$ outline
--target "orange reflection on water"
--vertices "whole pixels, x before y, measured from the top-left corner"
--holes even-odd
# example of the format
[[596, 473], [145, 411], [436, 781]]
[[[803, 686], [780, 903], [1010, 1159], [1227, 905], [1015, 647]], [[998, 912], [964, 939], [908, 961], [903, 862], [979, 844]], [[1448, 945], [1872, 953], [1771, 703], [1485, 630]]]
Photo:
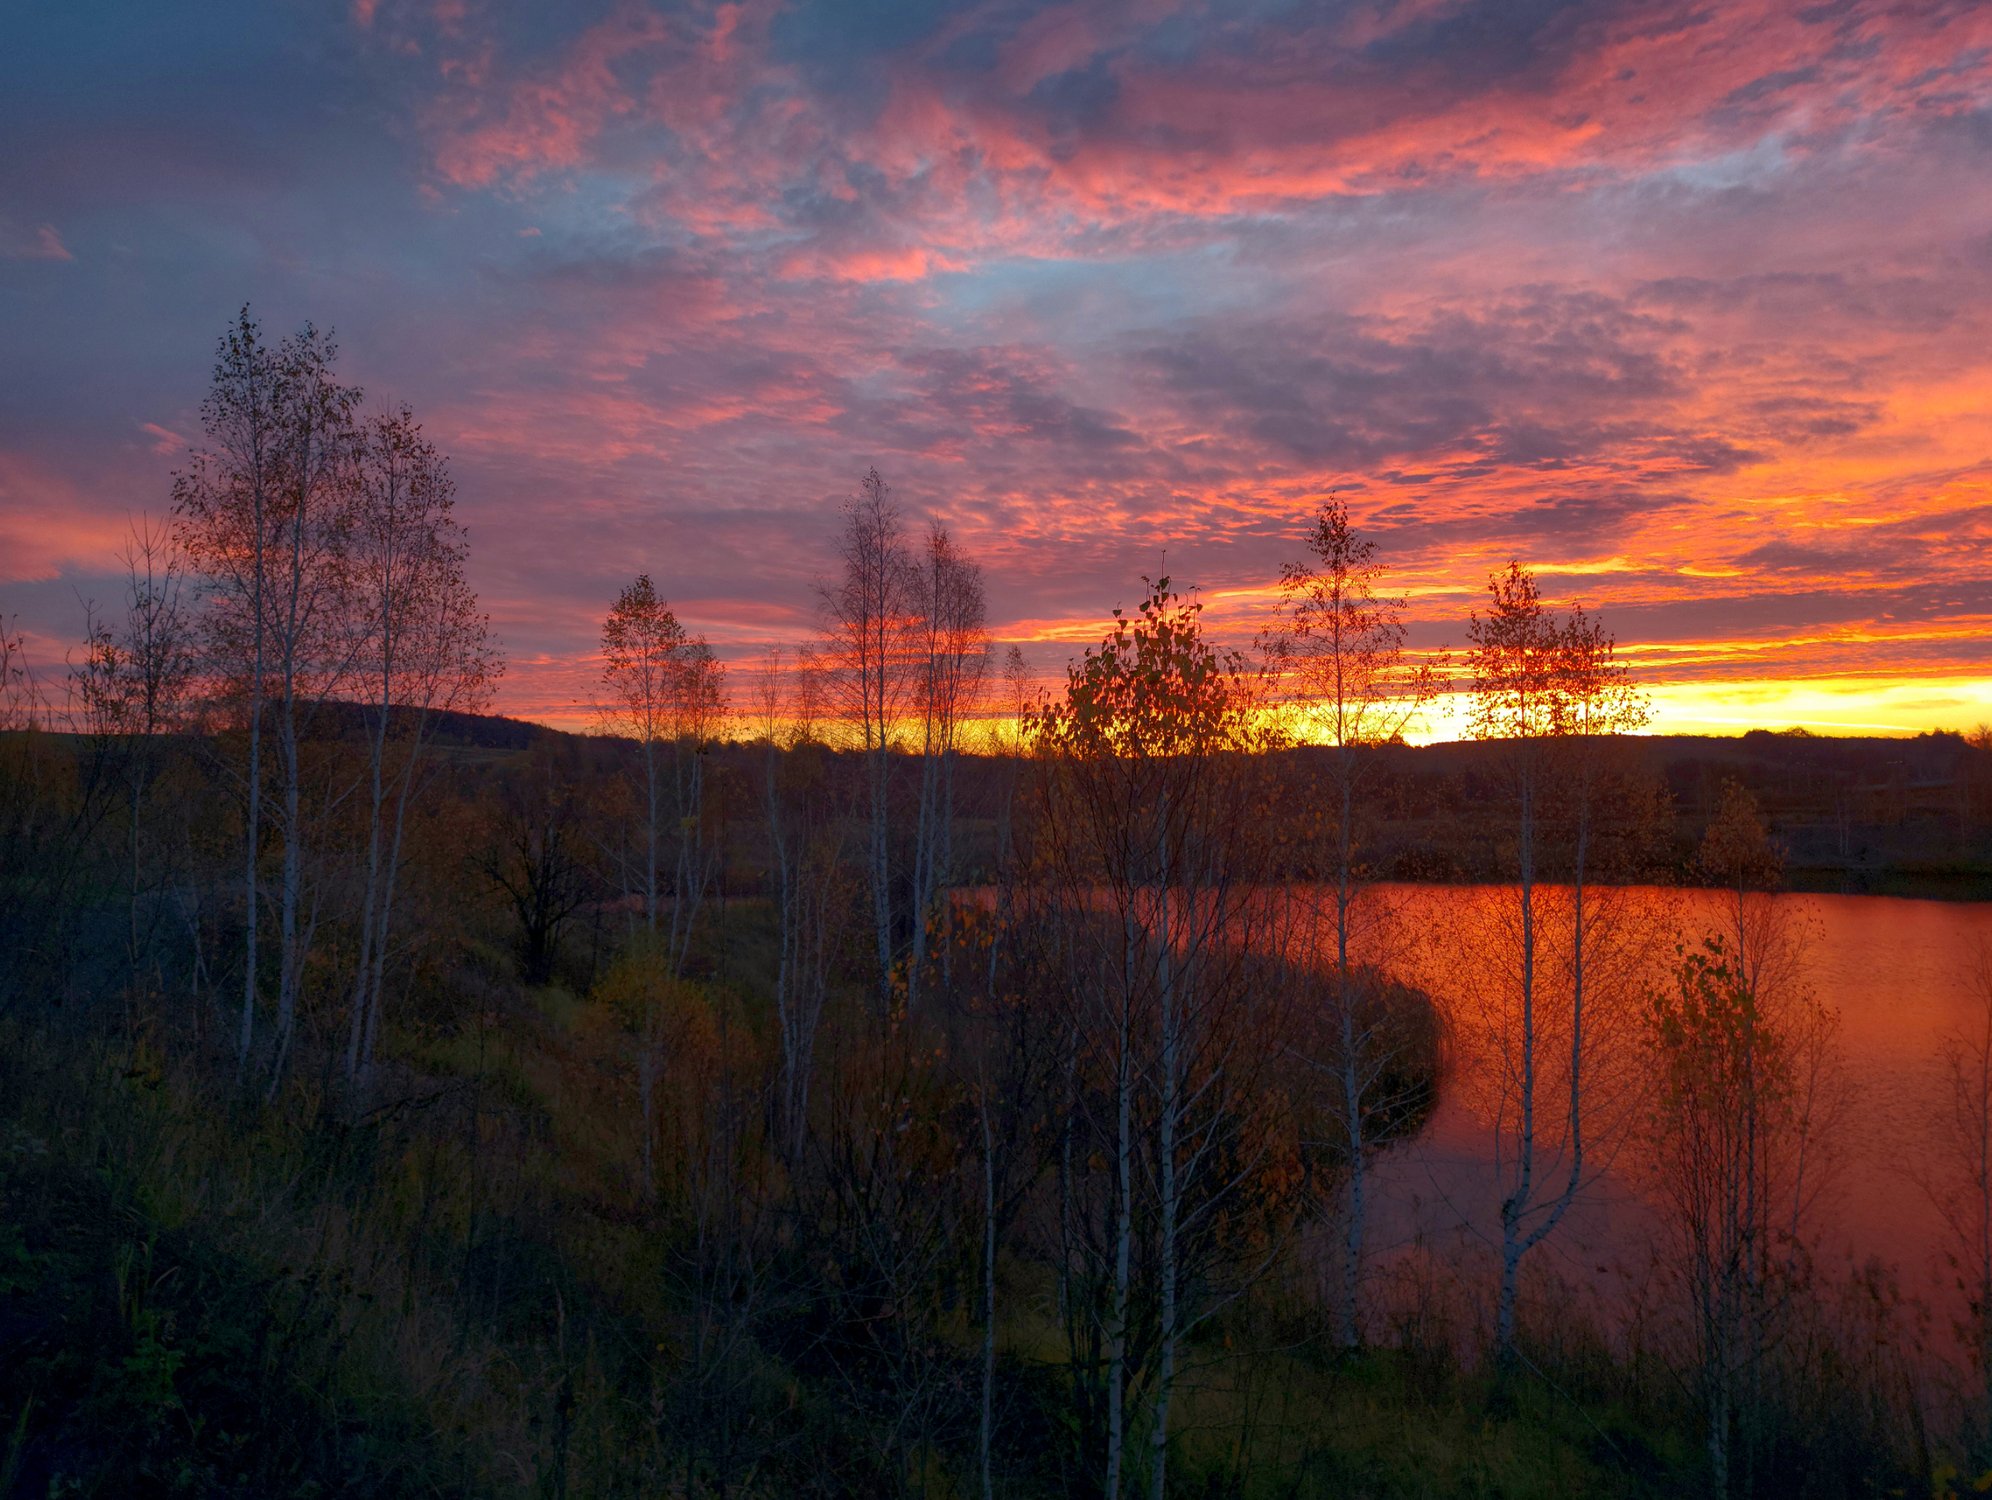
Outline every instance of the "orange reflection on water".
[[[1972, 985], [1980, 952], [1992, 946], [1992, 904], [1784, 894], [1771, 900], [1805, 934], [1797, 979], [1836, 1013], [1845, 1095], [1827, 1146], [1827, 1177], [1813, 1223], [1824, 1271], [1875, 1256], [1897, 1268], [1903, 1289], [1932, 1307], [1934, 1340], [1945, 1348], [1957, 1304], [1941, 1214], [1932, 1197], [1947, 1173], [1937, 1122], [1948, 1101], [1941, 1046], [1984, 1025], [1984, 1000]], [[1451, 1070], [1438, 1111], [1419, 1137], [1386, 1152], [1379, 1171], [1378, 1261], [1418, 1246], [1440, 1248], [1466, 1276], [1492, 1284], [1492, 1251], [1499, 1243], [1495, 1124], [1513, 1091], [1502, 1087], [1500, 1039], [1513, 1005], [1512, 889], [1382, 885], [1373, 891], [1358, 949], [1431, 991], [1449, 1017]], [[1647, 987], [1665, 983], [1677, 940], [1693, 941], [1722, 922], [1720, 895], [1703, 891], [1639, 888], [1602, 895], [1617, 906], [1622, 932], [1606, 944], [1607, 968], [1591, 995], [1595, 1023], [1609, 1032], [1586, 1111], [1594, 1156], [1576, 1207], [1536, 1253], [1575, 1297], [1609, 1301], [1649, 1282], [1658, 1227], [1640, 1186], [1641, 1112], [1637, 1006]], [[1558, 1162], [1565, 1072], [1557, 1055], [1567, 1034], [1567, 982], [1558, 970], [1569, 934], [1567, 891], [1548, 888], [1542, 934], [1545, 1157]]]

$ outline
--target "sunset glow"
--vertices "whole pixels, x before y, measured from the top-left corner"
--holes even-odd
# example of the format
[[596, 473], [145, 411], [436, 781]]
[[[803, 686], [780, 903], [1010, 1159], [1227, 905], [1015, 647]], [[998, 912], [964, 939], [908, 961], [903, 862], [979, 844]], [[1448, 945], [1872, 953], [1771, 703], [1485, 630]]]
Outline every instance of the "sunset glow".
[[578, 728], [588, 722], [602, 611], [639, 569], [733, 663], [810, 636], [842, 498], [876, 464], [910, 514], [940, 518], [987, 571], [992, 632], [1048, 679], [1157, 573], [1201, 588], [1218, 631], [1248, 641], [1314, 504], [1339, 491], [1410, 599], [1414, 647], [1457, 646], [1489, 572], [1516, 556], [1538, 569], [1545, 598], [1599, 613], [1652, 698], [1656, 731], [1900, 733], [1992, 722], [1992, 9], [1982, 4], [1430, 1], [1347, 5], [767, 3], [537, 6], [468, 0], [363, 0], [337, 7], [38, 8], [10, 20], [0, 74], [0, 605], [49, 664], [81, 638], [84, 600], [110, 598], [127, 518], [160, 513], [198, 423], [215, 337], [245, 300], [272, 329], [329, 325], [371, 404], [410, 403], [453, 464], [476, 584], [510, 660], [498, 710]]

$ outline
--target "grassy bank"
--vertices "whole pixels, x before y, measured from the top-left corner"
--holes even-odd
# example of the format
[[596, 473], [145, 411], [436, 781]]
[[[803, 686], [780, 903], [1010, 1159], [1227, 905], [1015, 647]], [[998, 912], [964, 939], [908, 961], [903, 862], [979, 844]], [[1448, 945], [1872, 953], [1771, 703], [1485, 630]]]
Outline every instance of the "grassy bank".
[[[974, 1493], [970, 1399], [977, 1330], [965, 1312], [948, 1319], [934, 1442], [904, 1469], [893, 1466], [881, 1408], [823, 1353], [831, 1311], [800, 1236], [781, 1238], [758, 1313], [724, 1361], [699, 1358], [701, 1326], [681, 1223], [636, 1187], [618, 1019], [603, 1002], [492, 987], [464, 1025], [419, 1024], [398, 1036], [400, 1059], [380, 1105], [350, 1120], [304, 1083], [269, 1101], [237, 1099], [224, 1062], [14, 1022], [0, 1041], [0, 1403], [6, 1495], [549, 1495]], [[1496, 1386], [1429, 1346], [1342, 1357], [1270, 1289], [1209, 1324], [1191, 1348], [1175, 1429], [1173, 1493], [1241, 1497], [1694, 1493], [1694, 1449], [1610, 1389], [1623, 1380], [1604, 1366]], [[1050, 1289], [1006, 1265], [995, 1477], [1003, 1495], [1068, 1494], [1077, 1484]]]

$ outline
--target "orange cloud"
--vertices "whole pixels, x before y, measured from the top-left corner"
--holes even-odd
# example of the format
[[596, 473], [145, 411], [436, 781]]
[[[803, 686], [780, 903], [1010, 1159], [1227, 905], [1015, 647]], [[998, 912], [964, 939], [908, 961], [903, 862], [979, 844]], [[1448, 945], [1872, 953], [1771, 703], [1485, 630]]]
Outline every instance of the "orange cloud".
[[74, 567], [103, 571], [123, 539], [127, 522], [125, 511], [112, 509], [36, 457], [0, 449], [0, 583], [22, 583], [58, 578]]

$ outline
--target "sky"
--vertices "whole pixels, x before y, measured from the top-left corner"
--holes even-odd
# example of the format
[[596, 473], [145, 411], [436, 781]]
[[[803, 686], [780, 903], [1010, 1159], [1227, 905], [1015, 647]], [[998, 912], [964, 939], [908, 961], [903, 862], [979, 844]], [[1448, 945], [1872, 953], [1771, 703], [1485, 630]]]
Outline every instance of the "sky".
[[114, 601], [120, 541], [135, 517], [161, 517], [198, 423], [217, 337], [245, 301], [273, 332], [329, 326], [371, 405], [408, 402], [453, 464], [478, 587], [510, 662], [498, 707], [558, 724], [584, 719], [601, 616], [622, 583], [647, 570], [685, 623], [737, 664], [810, 637], [844, 499], [876, 465], [915, 524], [936, 518], [987, 571], [992, 631], [1050, 677], [1158, 572], [1200, 589], [1217, 632], [1249, 638], [1321, 497], [1339, 492], [1392, 569], [1421, 649], [1459, 643], [1491, 571], [1519, 557], [1552, 601], [1598, 612], [1652, 696], [1658, 730], [1913, 731], [1992, 719], [1992, 9], [1980, 0], [1424, 0], [1354, 4], [860, 0], [675, 5], [489, 0], [152, 0], [8, 8], [0, 64], [0, 598], [46, 671], [81, 637], [85, 601]]

